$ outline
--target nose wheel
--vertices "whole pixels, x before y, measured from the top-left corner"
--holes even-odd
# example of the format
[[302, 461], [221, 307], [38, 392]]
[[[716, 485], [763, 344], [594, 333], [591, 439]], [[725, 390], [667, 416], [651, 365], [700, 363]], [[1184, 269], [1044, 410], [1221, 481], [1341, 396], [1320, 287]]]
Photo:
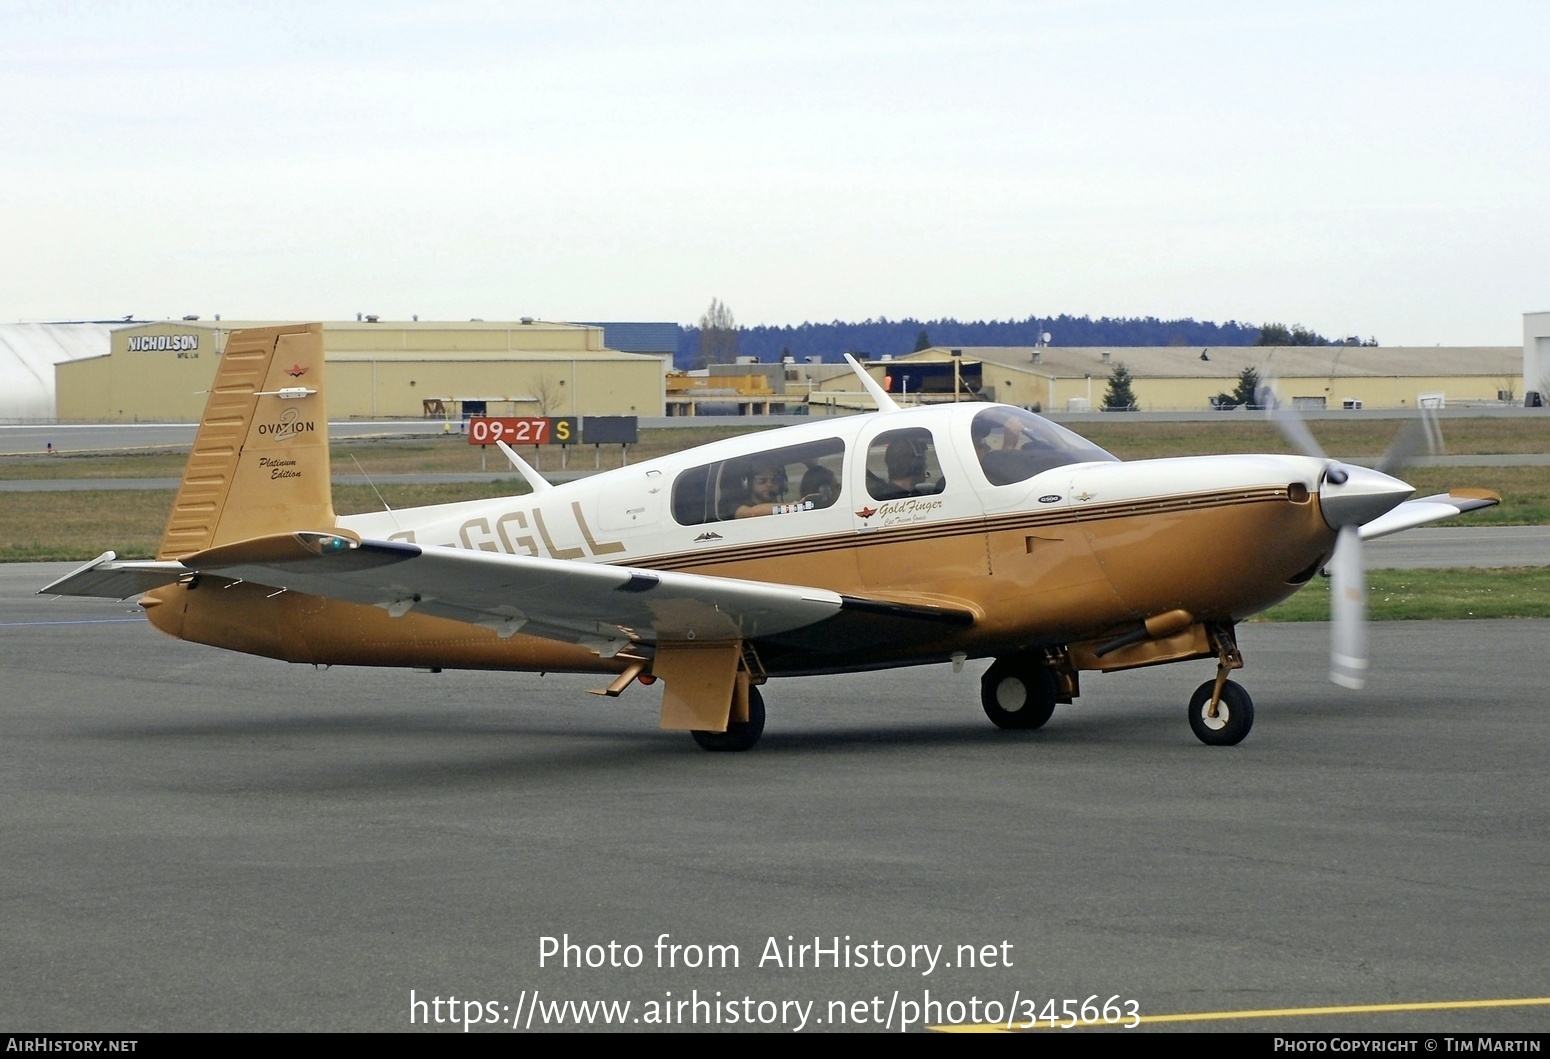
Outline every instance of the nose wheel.
[[1254, 717], [1253, 702], [1247, 691], [1236, 682], [1223, 679], [1219, 696], [1213, 696], [1218, 680], [1205, 681], [1194, 693], [1189, 704], [1189, 723], [1194, 733], [1203, 743], [1216, 746], [1235, 745], [1247, 736], [1252, 726]]

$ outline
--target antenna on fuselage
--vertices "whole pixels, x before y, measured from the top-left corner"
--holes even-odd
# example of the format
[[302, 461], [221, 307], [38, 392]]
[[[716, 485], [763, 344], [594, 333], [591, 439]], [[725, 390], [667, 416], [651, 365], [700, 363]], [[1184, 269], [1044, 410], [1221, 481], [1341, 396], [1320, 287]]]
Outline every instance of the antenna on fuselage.
[[899, 406], [884, 389], [880, 386], [851, 354], [845, 352], [843, 356], [876, 404], [879, 411], [886, 412], [899, 410]]
[[395, 526], [402, 529], [393, 511], [353, 453], [351, 453], [351, 458], [358, 470], [365, 479], [392, 520]]
[[553, 488], [551, 484], [545, 479], [506, 443], [501, 440], [496, 440], [496, 444], [527, 483], [534, 494]]

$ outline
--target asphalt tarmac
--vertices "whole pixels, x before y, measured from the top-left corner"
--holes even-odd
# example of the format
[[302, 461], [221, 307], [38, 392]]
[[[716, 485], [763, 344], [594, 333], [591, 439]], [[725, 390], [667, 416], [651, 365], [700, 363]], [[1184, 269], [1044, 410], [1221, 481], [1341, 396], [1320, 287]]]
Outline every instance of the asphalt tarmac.
[[1463, 567], [1491, 568], [1550, 565], [1550, 526], [1456, 526], [1438, 525], [1411, 530], [1365, 542], [1364, 559], [1370, 569], [1452, 568]]
[[[1183, 706], [1210, 662], [1084, 678], [1084, 696], [1036, 733], [1003, 733], [986, 723], [977, 702], [978, 665], [771, 682], [767, 735], [749, 754], [711, 755], [656, 727], [656, 689], [633, 688], [617, 701], [584, 695], [588, 677], [302, 668], [173, 641], [153, 632], [126, 603], [44, 600], [30, 594], [62, 565], [0, 567], [0, 1028], [14, 1032], [272, 1029], [394, 1030], [467, 1015], [543, 1029], [557, 1000], [630, 1001], [624, 1020], [673, 1016], [795, 1030], [806, 1002], [807, 1031], [908, 1017], [940, 1024], [998, 1004], [1001, 1018], [1093, 997], [1141, 1016], [1550, 996], [1550, 785], [1546, 781], [1550, 623], [1539, 621], [1380, 623], [1371, 626], [1372, 682], [1358, 694], [1328, 684], [1326, 625], [1244, 625], [1241, 632], [1258, 724], [1238, 748], [1205, 748], [1188, 731]], [[1546, 1031], [1550, 1006], [1519, 1006], [1155, 1024], [1145, 1029]], [[780, 966], [768, 957], [817, 938], [852, 965]], [[737, 966], [692, 968], [713, 945], [736, 946]], [[569, 970], [544, 957], [545, 937], [577, 943]]]

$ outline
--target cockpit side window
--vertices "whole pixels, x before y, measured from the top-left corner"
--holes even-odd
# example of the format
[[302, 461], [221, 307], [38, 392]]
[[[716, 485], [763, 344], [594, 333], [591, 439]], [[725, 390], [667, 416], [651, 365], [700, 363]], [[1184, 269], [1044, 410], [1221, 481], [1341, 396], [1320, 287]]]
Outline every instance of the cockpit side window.
[[672, 508], [675, 520], [682, 525], [696, 525], [711, 522], [771, 515], [799, 514], [832, 506], [839, 499], [844, 457], [844, 441], [835, 438], [794, 446], [788, 446], [692, 468], [680, 474], [674, 486]]
[[867, 454], [866, 481], [868, 492], [873, 499], [883, 501], [941, 493], [946, 484], [938, 458], [931, 430], [924, 428], [907, 428], [879, 433], [869, 444]]
[[1035, 475], [1060, 466], [1086, 462], [1117, 462], [1116, 457], [1080, 436], [1041, 417], [1021, 409], [997, 406], [979, 413], [972, 421], [970, 429], [974, 450], [983, 473], [991, 485], [1008, 485], [1027, 480]]

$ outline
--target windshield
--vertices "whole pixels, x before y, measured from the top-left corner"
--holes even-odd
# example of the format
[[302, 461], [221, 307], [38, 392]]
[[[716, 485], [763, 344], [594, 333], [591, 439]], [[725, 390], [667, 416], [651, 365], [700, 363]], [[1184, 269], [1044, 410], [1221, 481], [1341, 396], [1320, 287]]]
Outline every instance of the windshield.
[[996, 406], [979, 413], [971, 423], [971, 433], [976, 455], [987, 480], [993, 485], [1008, 485], [1027, 480], [1035, 475], [1059, 466], [1094, 461], [1118, 462], [1116, 457], [1080, 436], [1037, 415], [1018, 408]]

